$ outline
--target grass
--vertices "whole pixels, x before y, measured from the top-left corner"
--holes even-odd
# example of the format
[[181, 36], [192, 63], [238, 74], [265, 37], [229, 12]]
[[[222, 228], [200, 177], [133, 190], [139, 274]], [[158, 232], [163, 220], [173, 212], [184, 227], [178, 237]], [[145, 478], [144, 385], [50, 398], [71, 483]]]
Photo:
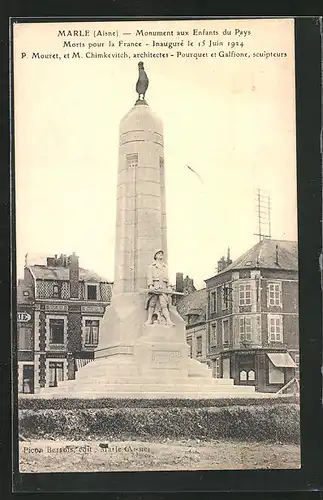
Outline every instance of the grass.
[[227, 439], [250, 442], [255, 441], [263, 442], [267, 441], [299, 444], [300, 439], [299, 426], [299, 406], [294, 404], [278, 404], [269, 406], [263, 405], [190, 408], [157, 407], [147, 408], [95, 408], [68, 410], [64, 409], [24, 410], [19, 411], [19, 432], [23, 437], [33, 439], [70, 439], [72, 435], [74, 440], [102, 439], [125, 440], [129, 439], [148, 440], [157, 440], [162, 436], [173, 440], [184, 439]]

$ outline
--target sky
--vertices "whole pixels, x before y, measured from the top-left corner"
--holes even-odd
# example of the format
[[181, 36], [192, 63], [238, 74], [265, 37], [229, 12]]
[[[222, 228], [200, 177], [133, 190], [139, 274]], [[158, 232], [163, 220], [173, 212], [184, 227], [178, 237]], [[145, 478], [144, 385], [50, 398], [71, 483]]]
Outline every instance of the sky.
[[[245, 42], [239, 51], [286, 52], [288, 57], [248, 58], [228, 57], [216, 58], [172, 57], [143, 59], [150, 82], [146, 97], [149, 106], [162, 119], [164, 128], [168, 253], [170, 277], [174, 283], [176, 271], [192, 277], [197, 287], [203, 287], [205, 279], [215, 274], [218, 261], [230, 245], [231, 258], [235, 259], [257, 242], [256, 189], [265, 190], [271, 197], [271, 230], [273, 239], [297, 240], [297, 230], [294, 59], [294, 29], [292, 20], [209, 20], [205, 21], [171, 21], [124, 23], [55, 23], [14, 25], [14, 99], [17, 253], [17, 274], [22, 277], [25, 253], [50, 255], [76, 252], [80, 258], [80, 265], [113, 280], [119, 128], [120, 120], [135, 103], [138, 59], [131, 57], [139, 48], [129, 49], [130, 58], [37, 59], [30, 56], [32, 52], [48, 54], [68, 52], [62, 49], [63, 41], [70, 40], [74, 43], [107, 42], [109, 38], [57, 37], [58, 29], [107, 29], [133, 33], [125, 38], [129, 41], [160, 41], [161, 37], [135, 37], [135, 30], [194, 29], [239, 29], [252, 32], [250, 36], [228, 37], [221, 35], [212, 39]], [[184, 53], [214, 49], [180, 48]], [[148, 49], [176, 54], [176, 49]], [[185, 166], [189, 165], [199, 173], [203, 182]], [[92, 48], [92, 52], [123, 49], [108, 49]], [[166, 40], [183, 40], [174, 35]], [[211, 36], [197, 38], [208, 42]]]

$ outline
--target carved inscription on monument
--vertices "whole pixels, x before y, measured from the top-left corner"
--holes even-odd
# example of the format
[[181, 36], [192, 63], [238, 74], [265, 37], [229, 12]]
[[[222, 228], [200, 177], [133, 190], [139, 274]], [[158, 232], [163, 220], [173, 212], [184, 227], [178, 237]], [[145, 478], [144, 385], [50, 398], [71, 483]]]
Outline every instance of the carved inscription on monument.
[[157, 369], [179, 369], [180, 355], [180, 351], [162, 350], [153, 350], [151, 354], [151, 360], [153, 367]]

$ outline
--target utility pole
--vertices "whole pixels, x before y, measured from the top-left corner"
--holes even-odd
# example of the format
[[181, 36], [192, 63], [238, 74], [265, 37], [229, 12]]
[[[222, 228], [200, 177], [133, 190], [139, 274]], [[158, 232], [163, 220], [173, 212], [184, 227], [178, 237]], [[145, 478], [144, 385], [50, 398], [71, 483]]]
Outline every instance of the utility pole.
[[256, 198], [257, 210], [257, 224], [258, 232], [253, 234], [259, 238], [259, 241], [266, 238], [271, 239], [271, 200], [269, 195], [263, 191], [257, 188]]

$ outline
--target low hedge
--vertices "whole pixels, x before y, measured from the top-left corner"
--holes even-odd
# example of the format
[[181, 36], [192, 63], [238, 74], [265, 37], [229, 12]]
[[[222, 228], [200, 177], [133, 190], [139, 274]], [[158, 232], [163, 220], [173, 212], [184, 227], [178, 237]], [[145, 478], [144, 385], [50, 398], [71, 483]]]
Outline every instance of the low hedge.
[[18, 404], [20, 410], [26, 410], [55, 409], [59, 410], [88, 409], [117, 408], [163, 408], [167, 407], [176, 408], [192, 408], [246, 406], [253, 405], [270, 406], [279, 404], [298, 403], [297, 396], [282, 396], [278, 397], [254, 398], [236, 398], [202, 399], [135, 399], [100, 398], [98, 399], [64, 398], [49, 398], [47, 399], [35, 396], [19, 397]]
[[299, 429], [299, 406], [295, 404], [277, 404], [271, 405], [204, 407], [197, 408], [179, 407], [122, 408], [91, 408], [76, 410], [57, 409], [32, 410], [21, 410], [19, 420], [19, 432], [23, 438], [83, 440], [97, 439], [102, 440], [119, 440], [138, 439], [142, 440], [179, 439], [226, 439], [242, 441], [266, 441], [286, 443], [299, 443], [300, 438]]

